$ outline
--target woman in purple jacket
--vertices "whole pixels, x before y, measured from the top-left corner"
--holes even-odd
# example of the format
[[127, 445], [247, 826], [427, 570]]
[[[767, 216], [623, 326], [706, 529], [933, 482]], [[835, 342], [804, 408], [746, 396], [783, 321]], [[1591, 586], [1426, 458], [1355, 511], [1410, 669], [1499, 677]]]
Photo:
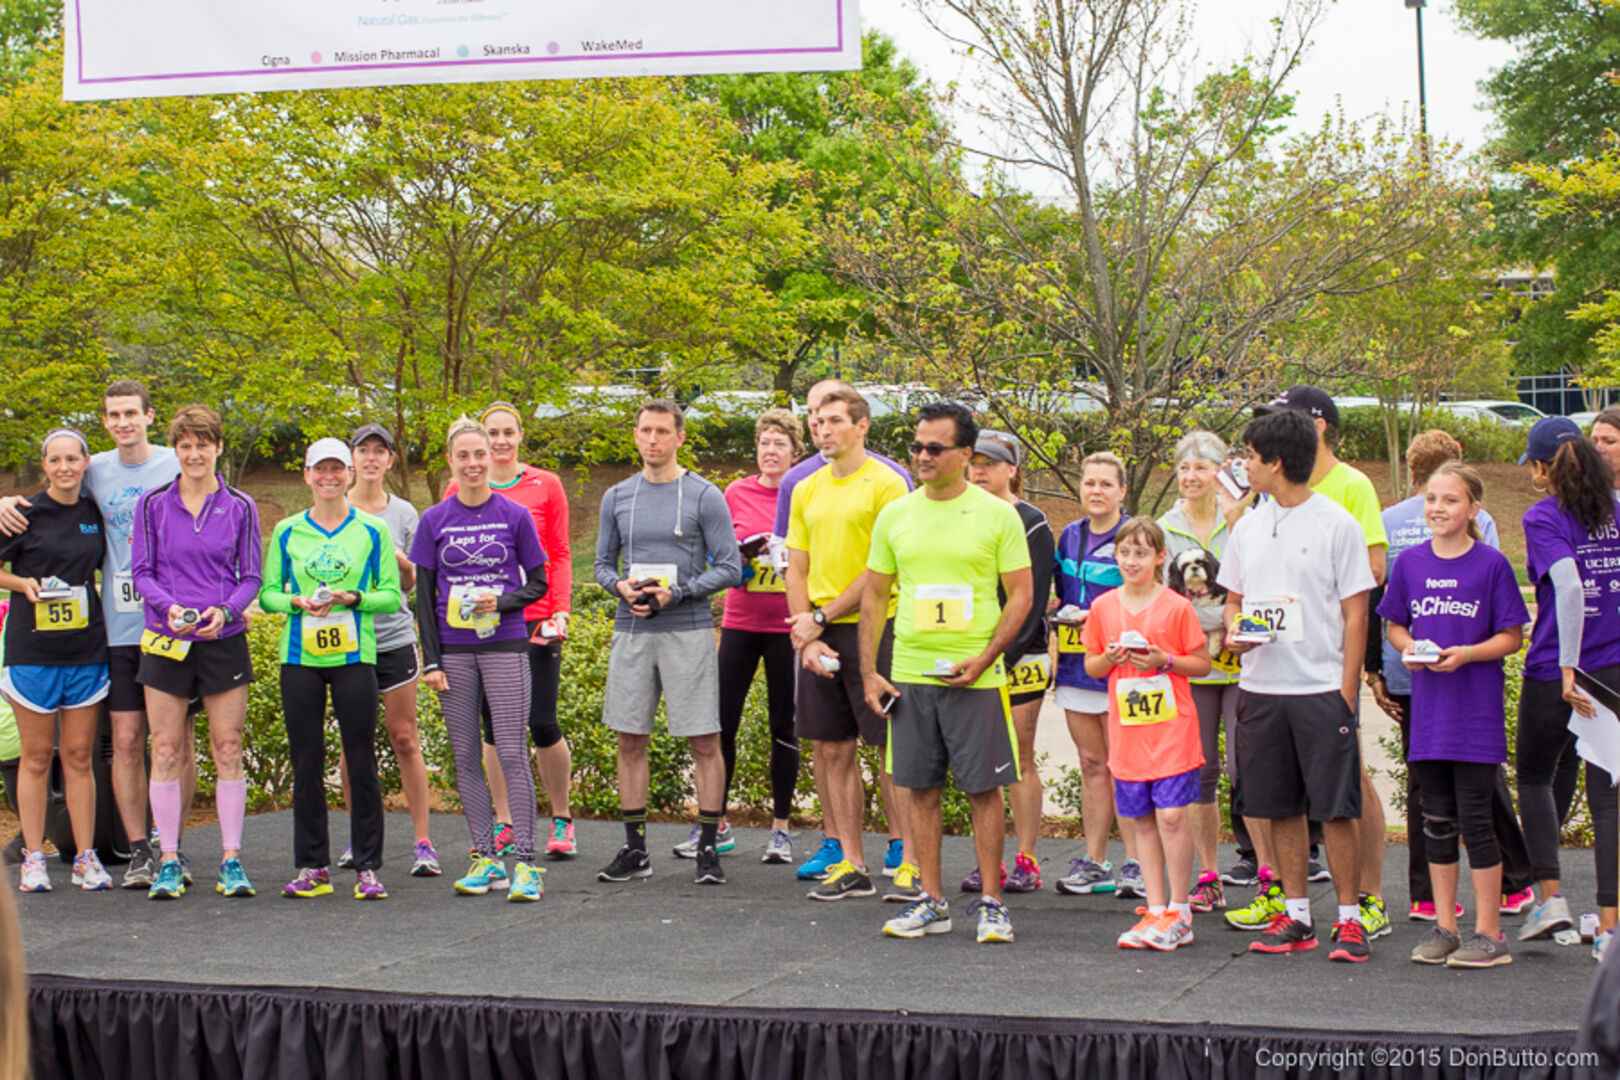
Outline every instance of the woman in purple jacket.
[[153, 746], [149, 801], [162, 846], [161, 868], [148, 896], [154, 899], [177, 899], [184, 891], [184, 870], [177, 850], [182, 800], [180, 782], [183, 761], [195, 742], [187, 705], [199, 697], [208, 713], [211, 750], [217, 774], [216, 801], [223, 850], [216, 891], [230, 898], [255, 894], [239, 859], [247, 792], [241, 760], [242, 733], [252, 672], [244, 613], [261, 586], [262, 549], [257, 509], [251, 497], [226, 485], [214, 470], [223, 443], [220, 416], [203, 405], [190, 405], [176, 412], [168, 434], [181, 466], [180, 478], [141, 496], [133, 532], [133, 581], [143, 600], [145, 622], [137, 680], [144, 688]]

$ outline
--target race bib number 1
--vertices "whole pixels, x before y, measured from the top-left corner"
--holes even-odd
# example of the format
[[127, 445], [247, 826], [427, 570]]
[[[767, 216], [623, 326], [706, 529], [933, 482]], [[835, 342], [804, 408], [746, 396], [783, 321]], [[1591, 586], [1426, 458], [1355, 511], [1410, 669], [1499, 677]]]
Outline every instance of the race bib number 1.
[[1149, 677], [1121, 678], [1115, 684], [1115, 700], [1121, 724], [1125, 726], [1137, 726], [1161, 723], [1176, 719], [1177, 712], [1173, 688], [1169, 676], [1163, 674]]
[[71, 595], [57, 599], [37, 601], [35, 605], [35, 630], [42, 632], [55, 632], [82, 629], [88, 626], [88, 593], [86, 587], [73, 588]]
[[304, 612], [302, 616], [302, 648], [304, 652], [317, 657], [344, 655], [358, 650], [358, 642], [354, 628], [354, 617], [352, 612], [344, 611], [330, 614], [324, 617], [317, 617]]
[[918, 585], [915, 590], [914, 629], [919, 632], [965, 632], [971, 628], [973, 619], [973, 587], [969, 585]]

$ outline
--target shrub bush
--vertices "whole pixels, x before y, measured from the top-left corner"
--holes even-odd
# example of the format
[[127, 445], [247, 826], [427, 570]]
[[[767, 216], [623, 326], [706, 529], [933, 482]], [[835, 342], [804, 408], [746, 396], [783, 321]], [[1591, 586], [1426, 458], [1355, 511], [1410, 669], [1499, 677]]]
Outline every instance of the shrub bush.
[[[1467, 459], [1482, 462], [1513, 462], [1524, 452], [1528, 429], [1466, 418], [1445, 410], [1424, 410], [1413, 425], [1408, 413], [1402, 412], [1401, 433], [1402, 453], [1415, 432], [1437, 428], [1448, 432], [1463, 445]], [[1384, 460], [1387, 456], [1383, 415], [1380, 409], [1372, 407], [1356, 407], [1341, 411], [1339, 457], [1349, 460]]]

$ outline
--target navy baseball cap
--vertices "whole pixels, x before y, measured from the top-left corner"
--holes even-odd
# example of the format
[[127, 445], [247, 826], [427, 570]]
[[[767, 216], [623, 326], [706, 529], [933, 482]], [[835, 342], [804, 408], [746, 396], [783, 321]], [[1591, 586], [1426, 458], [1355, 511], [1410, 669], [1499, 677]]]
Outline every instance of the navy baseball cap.
[[1533, 461], [1551, 462], [1561, 444], [1571, 439], [1584, 437], [1582, 431], [1574, 421], [1564, 416], [1546, 416], [1536, 422], [1529, 431], [1526, 451], [1517, 461], [1522, 466]]
[[1320, 388], [1309, 384], [1301, 384], [1289, 388], [1281, 393], [1269, 403], [1255, 408], [1255, 415], [1259, 416], [1286, 410], [1299, 411], [1313, 417], [1318, 417], [1336, 426], [1340, 423], [1337, 407], [1330, 395]]

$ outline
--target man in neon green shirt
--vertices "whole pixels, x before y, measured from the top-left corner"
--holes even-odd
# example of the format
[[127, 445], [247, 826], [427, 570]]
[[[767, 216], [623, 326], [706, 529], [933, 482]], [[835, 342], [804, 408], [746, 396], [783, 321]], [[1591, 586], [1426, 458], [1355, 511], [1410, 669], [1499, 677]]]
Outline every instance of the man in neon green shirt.
[[[911, 452], [921, 488], [883, 507], [874, 525], [860, 616], [860, 660], [865, 700], [874, 711], [889, 714], [887, 768], [896, 787], [910, 790], [912, 836], [924, 892], [884, 925], [885, 934], [906, 939], [950, 931], [949, 907], [943, 897], [941, 857], [942, 791], [949, 769], [971, 804], [976, 854], [983, 882], [976, 935], [979, 942], [1012, 942], [1012, 925], [1000, 898], [1000, 871], [1005, 835], [1002, 786], [1018, 777], [1002, 657], [1033, 603], [1033, 581], [1023, 523], [1012, 505], [967, 482], [965, 472], [979, 433], [971, 413], [959, 403], [939, 402], [922, 407]], [[892, 665], [887, 679], [878, 670], [878, 648], [896, 579], [899, 585]], [[998, 603], [998, 584], [1006, 594], [1005, 606]]]

